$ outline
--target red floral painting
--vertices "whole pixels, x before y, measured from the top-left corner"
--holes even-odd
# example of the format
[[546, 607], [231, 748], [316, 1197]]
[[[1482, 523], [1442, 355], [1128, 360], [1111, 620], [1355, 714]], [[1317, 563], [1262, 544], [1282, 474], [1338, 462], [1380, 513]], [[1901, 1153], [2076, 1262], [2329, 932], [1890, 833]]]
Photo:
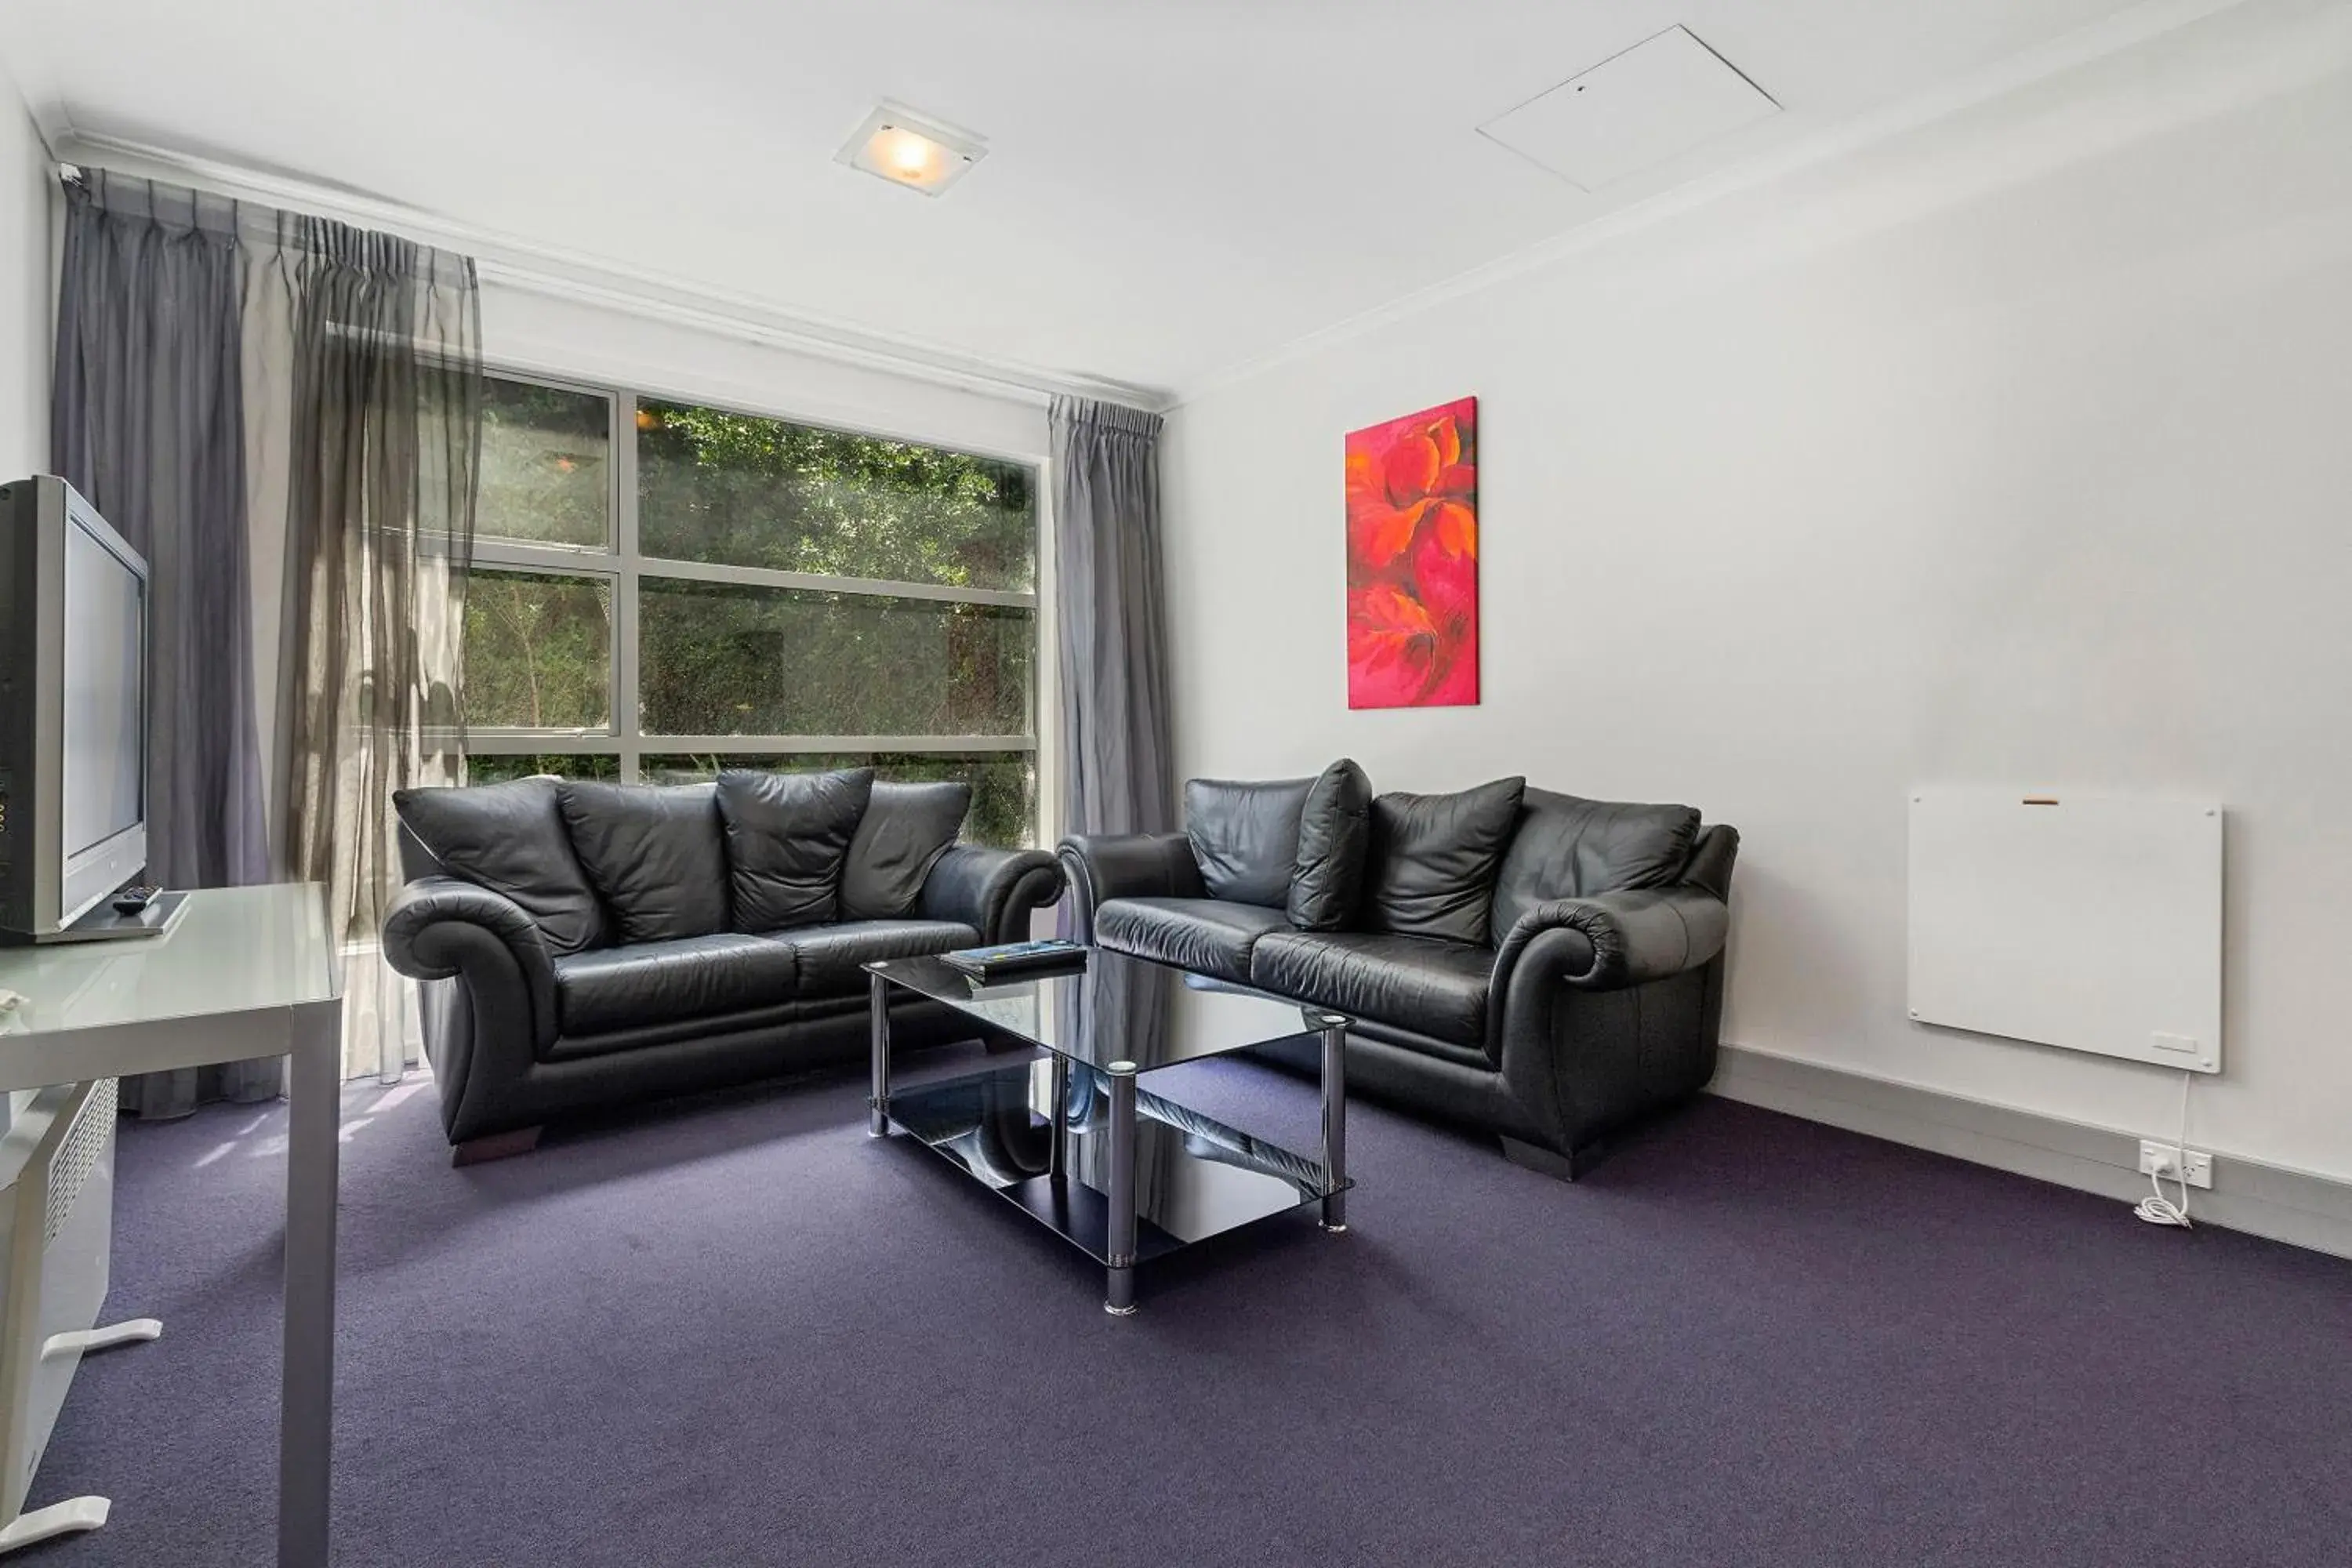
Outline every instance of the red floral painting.
[[1351, 709], [1476, 704], [1479, 700], [1475, 400], [1475, 396], [1351, 433], [1346, 438], [1349, 701]]

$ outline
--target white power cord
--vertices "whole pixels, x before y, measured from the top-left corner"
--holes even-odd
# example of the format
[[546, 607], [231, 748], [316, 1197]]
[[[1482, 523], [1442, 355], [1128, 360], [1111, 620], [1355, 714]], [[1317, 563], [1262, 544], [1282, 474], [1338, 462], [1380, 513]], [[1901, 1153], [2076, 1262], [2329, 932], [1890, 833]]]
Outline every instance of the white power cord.
[[2140, 1200], [2133, 1211], [2139, 1219], [2151, 1224], [2192, 1229], [2189, 1210], [2189, 1183], [2187, 1179], [2189, 1103], [2192, 1074], [2183, 1069], [2179, 1139], [2172, 1153], [2179, 1193], [2178, 1204], [2165, 1195], [2158, 1172], [2150, 1172], [2152, 1196]]

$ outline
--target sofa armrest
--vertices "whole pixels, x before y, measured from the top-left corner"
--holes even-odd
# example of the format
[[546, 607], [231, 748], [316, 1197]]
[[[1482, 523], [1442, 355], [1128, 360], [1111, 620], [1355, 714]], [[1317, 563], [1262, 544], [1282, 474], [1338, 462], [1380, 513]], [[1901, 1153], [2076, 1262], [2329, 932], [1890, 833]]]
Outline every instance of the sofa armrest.
[[1700, 1090], [1713, 1074], [1717, 1056], [1727, 906], [1708, 889], [1687, 885], [1540, 904], [1514, 924], [1496, 952], [1488, 1012], [1488, 1051], [1528, 1131], [1517, 1134], [1564, 1158], [1571, 1173], [1595, 1157], [1617, 1130]]
[[1495, 973], [1496, 995], [1507, 994], [1513, 973], [1531, 958], [1567, 985], [1584, 990], [1615, 990], [1668, 978], [1708, 963], [1722, 952], [1727, 935], [1728, 913], [1726, 901], [1708, 889], [1688, 885], [1544, 902], [1517, 921], [1499, 946]]
[[1057, 851], [1072, 890], [1075, 939], [1091, 944], [1095, 912], [1102, 903], [1121, 897], [1204, 897], [1205, 889], [1189, 838], [1181, 833], [1150, 835], [1074, 836], [1064, 839]]
[[1040, 849], [1002, 849], [961, 844], [947, 850], [933, 866], [926, 880], [919, 904], [924, 919], [961, 922], [977, 929], [984, 946], [1029, 940], [1032, 912], [1055, 901], [1061, 892], [1061, 874], [1053, 856]]
[[396, 894], [384, 917], [382, 932], [383, 956], [396, 972], [417, 980], [461, 979], [472, 990], [510, 993], [506, 1001], [520, 1003], [538, 1046], [551, 1044], [558, 1031], [553, 963], [538, 927], [521, 908], [499, 893], [451, 876], [428, 876], [409, 882]]

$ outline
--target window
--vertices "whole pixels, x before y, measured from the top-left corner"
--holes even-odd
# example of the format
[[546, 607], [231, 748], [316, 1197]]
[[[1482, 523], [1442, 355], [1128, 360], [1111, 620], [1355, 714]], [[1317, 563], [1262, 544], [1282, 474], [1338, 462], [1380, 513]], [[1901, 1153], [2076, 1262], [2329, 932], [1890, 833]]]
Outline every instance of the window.
[[871, 764], [882, 779], [966, 779], [975, 792], [966, 836], [978, 842], [1017, 846], [1037, 838], [1036, 699], [1038, 656], [1035, 471], [1023, 463], [613, 391], [492, 376], [487, 390], [475, 554], [466, 614], [468, 780], [481, 783], [549, 771], [569, 776], [676, 783], [734, 766], [800, 770]]

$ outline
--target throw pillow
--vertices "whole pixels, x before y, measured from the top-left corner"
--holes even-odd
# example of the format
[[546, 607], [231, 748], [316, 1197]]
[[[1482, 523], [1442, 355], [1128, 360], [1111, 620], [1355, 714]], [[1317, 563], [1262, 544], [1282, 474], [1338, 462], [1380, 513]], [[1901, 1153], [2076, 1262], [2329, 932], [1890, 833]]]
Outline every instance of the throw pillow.
[[531, 777], [492, 784], [454, 788], [411, 788], [394, 792], [394, 807], [405, 830], [442, 871], [503, 895], [530, 916], [551, 954], [568, 954], [604, 942], [607, 933], [604, 913], [571, 844], [559, 805], [557, 780]]
[[717, 782], [717, 800], [725, 826], [734, 924], [739, 931], [760, 932], [831, 922], [837, 917], [839, 886], [847, 851], [872, 794], [873, 770], [862, 768], [824, 773], [781, 773], [739, 771], [722, 772]]
[[1249, 782], [1193, 779], [1184, 784], [1186, 832], [1208, 894], [1214, 899], [1279, 909], [1286, 906], [1297, 858], [1302, 814], [1313, 779]]
[[1490, 905], [1496, 870], [1516, 826], [1526, 780], [1514, 776], [1452, 795], [1423, 795], [1399, 793], [1380, 795], [1373, 801], [1368, 913], [1373, 930], [1479, 944], [1491, 939]]
[[839, 893], [843, 920], [902, 919], [915, 913], [931, 868], [956, 841], [971, 804], [971, 785], [954, 781], [929, 783], [876, 783], [847, 853]]
[[1286, 909], [1290, 921], [1303, 930], [1328, 931], [1345, 929], [1360, 907], [1369, 847], [1371, 796], [1367, 774], [1353, 760], [1343, 759], [1328, 766], [1312, 784], [1305, 801], [1300, 824], [1297, 854]]
[[704, 784], [661, 787], [569, 781], [560, 786], [560, 801], [574, 849], [589, 879], [613, 912], [620, 942], [635, 943], [709, 934], [728, 929], [728, 870], [714, 785]]

